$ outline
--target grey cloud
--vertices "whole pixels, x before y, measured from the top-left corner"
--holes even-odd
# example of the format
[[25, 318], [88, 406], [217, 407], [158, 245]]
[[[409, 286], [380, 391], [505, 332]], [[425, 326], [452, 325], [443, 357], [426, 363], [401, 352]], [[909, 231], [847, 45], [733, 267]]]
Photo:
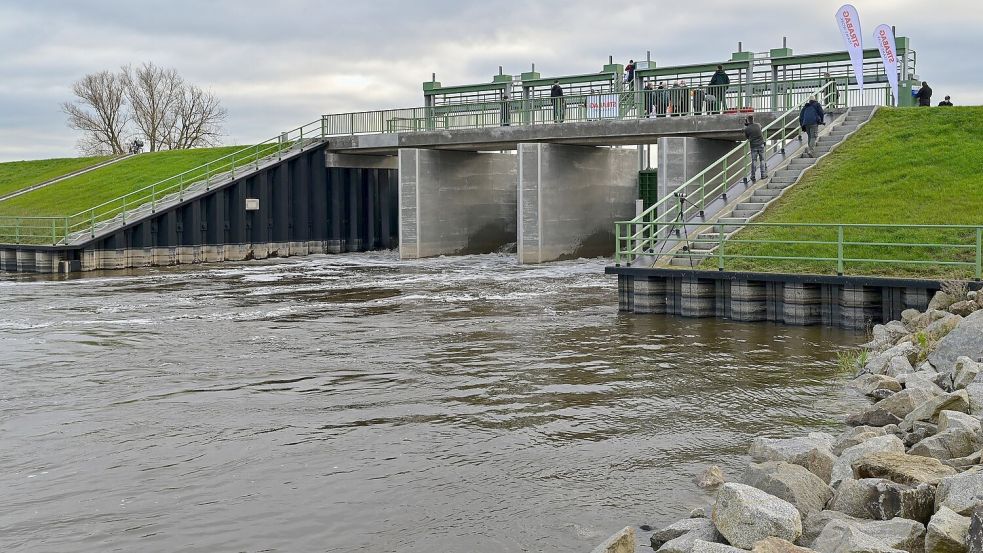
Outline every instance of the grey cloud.
[[[444, 84], [487, 82], [502, 64], [508, 74], [527, 70], [533, 61], [544, 75], [597, 72], [611, 54], [618, 61], [643, 58], [649, 49], [659, 66], [727, 59], [741, 40], [746, 50], [761, 51], [780, 46], [785, 35], [797, 53], [842, 49], [832, 16], [841, 1], [790, 2], [786, 0], [748, 3], [719, 0], [694, 0], [689, 2], [552, 0], [532, 2], [506, 1], [397, 0], [331, 1], [173, 1], [153, 4], [129, 1], [60, 2], [41, 0], [28, 3], [0, 1], [0, 119], [0, 159], [73, 155], [75, 139], [66, 128], [58, 104], [70, 98], [70, 83], [85, 73], [148, 60], [175, 67], [187, 78], [218, 93], [231, 113], [226, 128], [229, 142], [248, 143], [326, 113], [420, 105], [422, 83], [433, 71]], [[983, 77], [967, 70], [965, 57], [952, 54], [978, 48], [977, 30], [983, 18], [970, 0], [948, 1], [946, 11], [927, 11], [915, 0], [856, 0], [867, 35], [881, 21], [894, 23], [919, 52], [919, 70], [940, 95], [956, 90], [962, 103], [983, 103]]]

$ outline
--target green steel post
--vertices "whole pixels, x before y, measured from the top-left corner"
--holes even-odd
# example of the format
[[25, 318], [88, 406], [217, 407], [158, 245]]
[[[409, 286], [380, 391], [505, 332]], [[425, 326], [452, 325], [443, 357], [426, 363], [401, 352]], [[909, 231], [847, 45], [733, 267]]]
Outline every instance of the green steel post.
[[64, 221], [64, 230], [65, 228], [64, 238], [66, 238], [66, 240], [69, 233], [69, 218], [65, 216]]
[[620, 266], [622, 257], [622, 250], [621, 229], [621, 225], [615, 222], [616, 230], [616, 251], [615, 258], [616, 266]]
[[21, 234], [20, 230], [22, 219], [18, 217], [15, 227], [15, 243], [20, 243], [20, 234]]
[[94, 210], [90, 209], [90, 232], [92, 237], [94, 237], [94, 229], [95, 221]]
[[716, 226], [718, 235], [718, 270], [723, 272], [724, 268], [724, 229], [723, 225], [718, 223]]
[[258, 143], [255, 147], [254, 161], [255, 163], [255, 169], [258, 170], [259, 166], [259, 147]]
[[843, 247], [844, 237], [844, 229], [843, 225], [838, 225], [837, 248], [837, 271], [838, 275], [842, 276], [844, 272]]
[[[327, 135], [327, 117], [326, 115], [322, 115], [321, 122], [321, 138], [324, 139]], [[279, 153], [279, 148], [278, 151]]]
[[52, 219], [51, 224], [52, 245], [54, 245], [57, 243], [56, 236], [56, 224], [54, 219]]
[[983, 227], [978, 227], [976, 231], [976, 280], [979, 281], [983, 276]]
[[206, 167], [205, 165], [206, 173], [206, 184], [207, 186], [210, 182], [210, 162], [206, 162]]
[[123, 200], [122, 213], [122, 220], [125, 225], [126, 222], [126, 215], [127, 199], [126, 201], [127, 196], [125, 194], [122, 199]]
[[231, 174], [232, 178], [235, 178], [235, 154], [234, 151], [232, 155], [231, 166]]

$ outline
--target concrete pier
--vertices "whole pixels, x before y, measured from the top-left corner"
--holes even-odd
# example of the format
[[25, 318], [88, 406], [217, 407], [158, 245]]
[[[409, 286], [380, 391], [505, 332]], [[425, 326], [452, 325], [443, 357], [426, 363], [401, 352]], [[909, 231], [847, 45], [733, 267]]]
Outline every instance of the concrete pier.
[[770, 321], [793, 325], [821, 325], [863, 329], [877, 323], [900, 319], [904, 309], [927, 309], [929, 298], [942, 287], [939, 281], [912, 279], [760, 273], [740, 273], [712, 271], [619, 267], [608, 267], [605, 273], [618, 275], [620, 311], [638, 314], [665, 314], [689, 317], [715, 317], [741, 321]]
[[516, 203], [517, 157], [512, 154], [403, 149], [399, 151], [399, 251], [401, 259], [414, 259], [445, 255], [458, 255], [493, 252], [516, 240]]
[[517, 250], [520, 263], [537, 263], [582, 257], [593, 257], [612, 254], [614, 244], [614, 221], [633, 218], [638, 185], [637, 150], [551, 144], [520, 144], [518, 151], [519, 164], [518, 181], [518, 225]]
[[[658, 139], [658, 199], [661, 199], [718, 160], [737, 145], [734, 141], [688, 137], [663, 137]], [[692, 202], [696, 202], [700, 199], [690, 194], [687, 199]], [[693, 192], [688, 190], [687, 194]]]

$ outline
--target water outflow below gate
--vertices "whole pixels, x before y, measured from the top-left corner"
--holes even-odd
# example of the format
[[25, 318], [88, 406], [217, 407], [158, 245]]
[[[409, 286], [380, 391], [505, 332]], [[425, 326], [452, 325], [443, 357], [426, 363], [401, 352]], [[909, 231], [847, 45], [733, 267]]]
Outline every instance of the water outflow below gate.
[[111, 550], [471, 551], [475, 552], [586, 551], [626, 524], [665, 524], [710, 501], [689, 479], [713, 462], [736, 478], [752, 435], [836, 428], [835, 417], [856, 405], [844, 393], [832, 359], [837, 347], [861, 341], [861, 335], [824, 327], [794, 327], [618, 313], [616, 282], [602, 273], [606, 260], [582, 260], [538, 266], [519, 266], [513, 256], [484, 255], [399, 262], [393, 251], [89, 274], [71, 277], [0, 274], [0, 468], [0, 549], [99, 552]]

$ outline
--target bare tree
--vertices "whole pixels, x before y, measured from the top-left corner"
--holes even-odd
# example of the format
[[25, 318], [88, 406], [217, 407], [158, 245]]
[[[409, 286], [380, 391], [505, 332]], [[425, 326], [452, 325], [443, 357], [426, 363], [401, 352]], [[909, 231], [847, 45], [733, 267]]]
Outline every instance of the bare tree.
[[177, 116], [186, 84], [174, 68], [161, 68], [148, 61], [135, 69], [126, 66], [120, 70], [125, 83], [133, 121], [140, 133], [146, 138], [149, 151], [153, 152], [161, 149], [167, 142], [168, 129], [173, 125], [173, 120]]
[[127, 134], [145, 137], [150, 151], [166, 149], [185, 149], [216, 144], [221, 134], [221, 126], [228, 113], [214, 94], [186, 81], [172, 68], [162, 68], [149, 61], [136, 68], [125, 66], [117, 73], [107, 71], [86, 75], [72, 86], [77, 100], [64, 103], [61, 108], [68, 116], [68, 127], [84, 132], [78, 143], [80, 150], [86, 153], [107, 153], [118, 155], [125, 153], [124, 138]]
[[129, 113], [126, 108], [126, 86], [120, 75], [105, 71], [84, 76], [72, 86], [77, 100], [62, 103], [62, 109], [68, 116], [68, 124], [70, 128], [82, 131], [85, 135], [79, 142], [80, 149], [87, 153], [110, 153], [116, 156], [124, 152], [122, 137], [129, 121]]
[[220, 136], [221, 126], [227, 115], [226, 109], [221, 106], [217, 96], [194, 85], [185, 85], [182, 96], [179, 102], [166, 139], [166, 144], [169, 149], [184, 149], [212, 145], [216, 144]]

